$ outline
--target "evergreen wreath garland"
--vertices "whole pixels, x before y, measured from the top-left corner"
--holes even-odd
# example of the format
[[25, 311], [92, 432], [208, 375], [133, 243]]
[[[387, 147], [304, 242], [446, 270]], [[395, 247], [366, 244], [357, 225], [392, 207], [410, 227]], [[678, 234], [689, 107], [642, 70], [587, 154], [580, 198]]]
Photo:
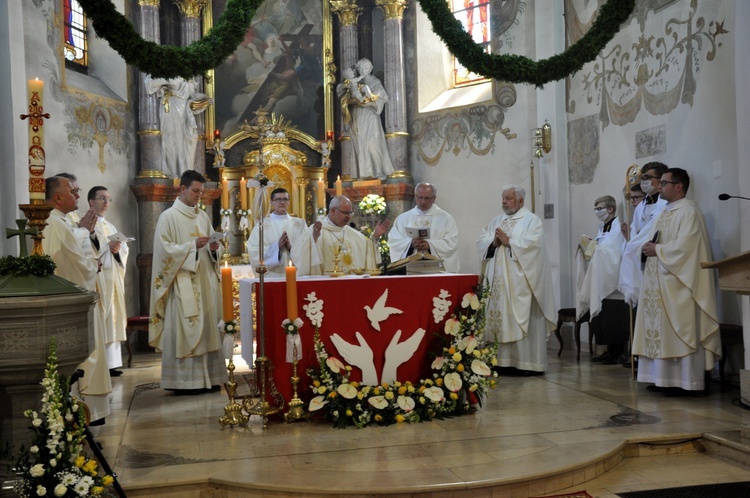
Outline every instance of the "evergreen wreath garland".
[[434, 31], [446, 45], [451, 53], [469, 70], [488, 78], [515, 83], [529, 83], [539, 87], [551, 81], [560, 80], [578, 71], [587, 63], [595, 59], [619, 30], [621, 25], [629, 18], [635, 7], [635, 0], [608, 0], [599, 11], [598, 16], [590, 30], [576, 43], [561, 53], [544, 60], [536, 61], [523, 56], [509, 54], [503, 55], [485, 53], [480, 45], [476, 44], [451, 12], [445, 0], [417, 0], [431, 22]]
[[[161, 45], [143, 39], [135, 30], [131, 22], [117, 11], [111, 0], [79, 0], [79, 4], [91, 22], [98, 36], [106, 40], [115, 51], [129, 64], [154, 77], [172, 78], [177, 77], [189, 78], [219, 66], [240, 44], [262, 0], [228, 0], [225, 10], [207, 35], [187, 46]], [[601, 8], [591, 29], [576, 43], [560, 54], [538, 61], [517, 55], [486, 54], [471, 38], [450, 11], [445, 0], [417, 0], [430, 20], [434, 31], [443, 41], [454, 56], [469, 70], [486, 77], [514, 83], [529, 83], [540, 87], [549, 82], [562, 79], [578, 71], [588, 62], [592, 61], [615, 35], [634, 10], [636, 0], [610, 0]]]
[[118, 52], [127, 63], [154, 77], [168, 78], [181, 77], [186, 79], [219, 66], [241, 43], [258, 7], [262, 4], [263, 0], [228, 0], [225, 10], [212, 28], [205, 36], [188, 46], [160, 45], [154, 42], [144, 40], [135, 30], [131, 22], [117, 11], [111, 0], [78, 0], [81, 7], [91, 22], [98, 36], [106, 40], [114, 50]]

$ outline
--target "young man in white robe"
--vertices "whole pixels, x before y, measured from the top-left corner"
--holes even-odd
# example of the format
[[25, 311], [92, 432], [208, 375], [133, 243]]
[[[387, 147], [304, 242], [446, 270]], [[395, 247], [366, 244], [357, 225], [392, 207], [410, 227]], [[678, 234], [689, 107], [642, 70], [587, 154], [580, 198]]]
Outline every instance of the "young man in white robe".
[[628, 307], [624, 302], [622, 294], [617, 289], [624, 237], [620, 228], [620, 222], [616, 214], [616, 201], [612, 196], [606, 195], [594, 200], [594, 215], [601, 221], [595, 241], [594, 250], [589, 262], [580, 248], [576, 255], [577, 269], [577, 294], [576, 317], [578, 321], [588, 312], [589, 327], [595, 332], [597, 345], [607, 345], [607, 351], [598, 357], [594, 357], [591, 361], [601, 361], [604, 365], [621, 364], [626, 361], [625, 350], [630, 337], [629, 328]]
[[679, 168], [670, 168], [661, 177], [661, 195], [668, 203], [652, 228], [651, 237], [657, 235], [655, 242], [648, 241], [641, 250], [647, 258], [635, 324], [633, 353], [639, 355], [638, 382], [653, 383], [649, 390], [663, 392], [668, 396], [706, 394], [705, 373], [713, 369], [715, 361], [721, 357], [721, 348], [713, 269], [701, 269], [701, 262], [712, 260], [708, 236], [703, 216], [697, 204], [685, 198], [690, 182], [687, 172]]
[[494, 335], [499, 343], [498, 367], [518, 370], [523, 375], [543, 374], [547, 367], [547, 339], [556, 326], [557, 314], [551, 268], [545, 244], [541, 219], [524, 207], [525, 190], [519, 185], [507, 185], [502, 188], [502, 207], [504, 214], [497, 216], [485, 228], [477, 241], [477, 248], [483, 263], [483, 273], [490, 287], [490, 294], [486, 314], [486, 331]]
[[[46, 178], [46, 203], [53, 208], [50, 214], [42, 243], [44, 252], [52, 258], [56, 265], [55, 274], [70, 281], [86, 290], [96, 292], [99, 269], [99, 263], [91, 254], [91, 249], [84, 251], [81, 238], [75, 231], [87, 232], [84, 239], [88, 240], [88, 230], [84, 228], [74, 228], [66, 218], [67, 214], [76, 210], [78, 201], [77, 186], [65, 177], [54, 176]], [[98, 426], [110, 412], [109, 397], [112, 387], [106, 359], [104, 336], [99, 302], [93, 308], [93, 328], [89, 329], [89, 337], [93, 336], [94, 349], [90, 351], [87, 359], [76, 368], [84, 370], [84, 375], [72, 388], [73, 393], [83, 399], [89, 409], [90, 422]]]
[[208, 215], [197, 206], [203, 193], [205, 180], [201, 174], [189, 169], [182, 174], [180, 182], [180, 194], [172, 206], [159, 216], [154, 236], [149, 333], [149, 344], [162, 352], [161, 387], [179, 394], [197, 394], [218, 388], [227, 378], [221, 346], [223, 333], [218, 326], [221, 306], [220, 275], [216, 252], [219, 248], [219, 241], [209, 243], [213, 229]]
[[330, 202], [328, 216], [322, 221], [317, 221], [306, 229], [298, 243], [293, 246], [291, 256], [299, 275], [324, 275], [333, 271], [335, 267], [334, 256], [334, 249], [340, 249], [338, 267], [339, 271], [347, 273], [357, 270], [376, 269], [381, 260], [378, 248], [374, 242], [391, 226], [389, 221], [378, 221], [370, 238], [365, 237], [361, 232], [350, 227], [349, 223], [353, 214], [352, 202], [346, 196], [336, 196]]
[[[431, 254], [443, 260], [446, 273], [458, 273], [460, 269], [460, 263], [458, 255], [458, 228], [453, 217], [435, 204], [437, 190], [434, 185], [422, 182], [415, 187], [415, 207], [397, 217], [388, 236], [388, 241], [393, 262], [402, 259], [416, 252], [423, 252]], [[412, 237], [406, 234], [406, 228], [429, 228], [429, 237]]]
[[[268, 276], [285, 276], [285, 268], [289, 263], [292, 248], [308, 226], [303, 219], [294, 217], [288, 214], [290, 199], [289, 192], [282, 188], [276, 188], [271, 193], [270, 199], [273, 211], [264, 218], [263, 225], [264, 246], [263, 255], [264, 264], [268, 267]], [[260, 230], [257, 224], [251, 232], [247, 245], [248, 254], [254, 269], [260, 261]]]
[[105, 336], [107, 361], [111, 376], [121, 376], [123, 371], [117, 369], [122, 366], [122, 342], [126, 340], [127, 313], [125, 299], [125, 276], [129, 249], [127, 243], [108, 239], [119, 232], [118, 228], [104, 217], [112, 203], [112, 197], [105, 186], [95, 186], [89, 190], [87, 197], [90, 208], [97, 214], [97, 220], [95, 228], [96, 240], [95, 244], [97, 256], [103, 265], [100, 274], [101, 285], [99, 290], [103, 311], [103, 320]]

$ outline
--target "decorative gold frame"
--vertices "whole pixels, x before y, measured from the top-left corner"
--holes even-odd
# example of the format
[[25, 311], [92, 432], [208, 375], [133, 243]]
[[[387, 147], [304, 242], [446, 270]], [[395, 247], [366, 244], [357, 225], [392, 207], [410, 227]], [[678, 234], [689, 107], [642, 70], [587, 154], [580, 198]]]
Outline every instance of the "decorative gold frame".
[[[311, 140], [299, 140], [305, 143], [309, 141], [316, 142], [329, 141], [333, 147], [334, 125], [334, 109], [333, 88], [335, 84], [336, 70], [333, 60], [334, 55], [333, 48], [332, 20], [330, 9], [330, 0], [321, 0], [322, 5], [323, 33], [323, 41], [321, 57], [323, 72], [324, 124], [325, 132], [323, 136], [317, 137], [310, 137]], [[216, 127], [215, 107], [210, 105], [205, 114], [206, 146], [209, 150], [212, 146], [211, 133]], [[207, 71], [204, 83], [204, 89], [207, 96], [213, 100], [216, 95], [215, 69]], [[213, 26], [213, 0], [208, 0], [203, 12], [202, 18], [204, 34]], [[300, 135], [310, 136], [299, 131]], [[317, 148], [313, 145], [307, 144], [312, 148]], [[231, 147], [231, 144], [227, 143], [227, 147]]]

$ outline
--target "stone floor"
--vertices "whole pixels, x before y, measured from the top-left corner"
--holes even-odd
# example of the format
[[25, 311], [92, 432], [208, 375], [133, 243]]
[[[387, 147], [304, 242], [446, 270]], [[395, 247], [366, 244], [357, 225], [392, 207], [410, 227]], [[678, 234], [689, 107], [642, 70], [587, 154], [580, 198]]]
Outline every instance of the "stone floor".
[[[264, 431], [259, 418], [253, 416], [248, 428], [220, 428], [218, 421], [228, 400], [223, 392], [180, 397], [159, 389], [160, 359], [156, 354], [140, 353], [121, 377], [114, 378], [113, 411], [104, 426], [91, 428], [129, 496], [219, 497], [260, 496], [377, 496], [495, 496], [524, 497], [584, 490], [596, 497], [613, 497], [618, 492], [718, 482], [750, 481], [750, 468], [704, 451], [702, 435], [707, 432], [738, 432], [741, 424], [750, 424], [750, 412], [732, 402], [739, 398], [739, 387], [712, 383], [710, 396], [703, 398], [666, 398], [631, 380], [630, 369], [591, 363], [586, 352], [578, 364], [572, 351], [565, 350], [560, 360], [550, 348], [550, 367], [543, 377], [504, 377], [483, 408], [474, 415], [426, 423], [340, 430], [323, 421], [287, 423], [272, 420]], [[237, 354], [237, 374], [248, 371]]]

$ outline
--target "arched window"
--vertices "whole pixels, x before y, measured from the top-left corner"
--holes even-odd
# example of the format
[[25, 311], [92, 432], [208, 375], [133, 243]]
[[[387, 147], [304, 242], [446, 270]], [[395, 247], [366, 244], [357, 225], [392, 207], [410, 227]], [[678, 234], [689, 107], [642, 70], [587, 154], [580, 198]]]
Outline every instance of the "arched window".
[[64, 45], [63, 49], [66, 62], [66, 67], [86, 73], [88, 66], [88, 49], [87, 26], [87, 20], [84, 13], [77, 0], [63, 0], [64, 28]]
[[[489, 0], [450, 0], [451, 10], [456, 18], [461, 22], [465, 30], [472, 38], [474, 42], [484, 47], [485, 52], [490, 53], [490, 45], [491, 35], [489, 15], [490, 15], [490, 4]], [[469, 71], [459, 62], [457, 58], [453, 57], [453, 81], [454, 87], [457, 87], [487, 81], [487, 78]]]

